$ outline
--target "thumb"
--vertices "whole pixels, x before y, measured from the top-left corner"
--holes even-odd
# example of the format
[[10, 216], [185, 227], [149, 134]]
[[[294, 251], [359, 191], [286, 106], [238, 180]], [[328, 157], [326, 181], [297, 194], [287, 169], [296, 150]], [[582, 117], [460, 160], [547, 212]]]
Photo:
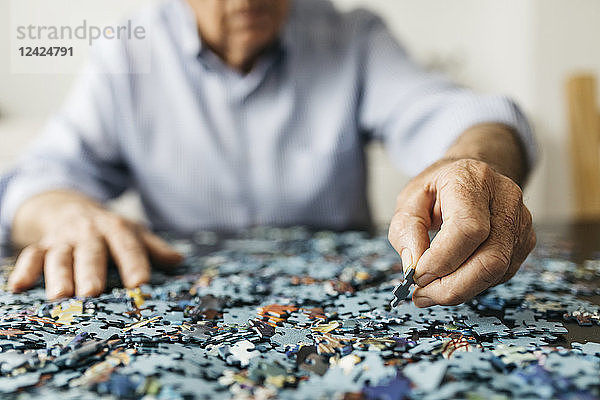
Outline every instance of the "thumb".
[[154, 263], [161, 266], [175, 266], [179, 264], [183, 261], [183, 255], [176, 250], [164, 240], [146, 229], [142, 229], [140, 233], [142, 239], [146, 247], [149, 256]]
[[402, 259], [403, 269], [405, 272], [410, 267], [414, 268], [421, 256], [430, 245], [430, 241], [428, 233], [431, 226], [431, 212], [434, 202], [434, 194], [422, 188], [417, 190], [407, 188], [402, 192], [398, 198], [396, 211], [391, 221], [388, 236], [389, 241], [394, 248], [400, 255]]

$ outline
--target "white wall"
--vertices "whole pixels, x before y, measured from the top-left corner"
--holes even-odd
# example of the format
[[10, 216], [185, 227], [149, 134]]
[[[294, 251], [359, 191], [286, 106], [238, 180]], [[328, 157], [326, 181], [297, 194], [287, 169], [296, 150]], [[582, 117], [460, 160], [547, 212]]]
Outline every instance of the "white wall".
[[526, 201], [537, 220], [562, 219], [573, 215], [574, 200], [569, 161], [568, 125], [564, 95], [564, 81], [571, 72], [592, 71], [600, 78], [600, 2], [596, 0], [577, 0], [573, 1], [555, 0], [455, 0], [451, 1], [433, 0], [335, 0], [343, 8], [363, 6], [379, 11], [393, 30], [416, 58], [426, 64], [443, 65], [455, 79], [478, 90], [509, 94], [522, 106], [534, 124], [541, 150], [538, 166], [530, 181], [525, 193]]
[[[443, 68], [458, 81], [478, 90], [508, 94], [518, 101], [534, 122], [542, 150], [541, 159], [526, 191], [526, 200], [537, 220], [569, 217], [573, 210], [571, 180], [569, 174], [566, 112], [563, 89], [565, 76], [575, 70], [593, 70], [600, 78], [600, 23], [600, 2], [596, 0], [452, 0], [333, 0], [341, 8], [366, 7], [379, 12], [413, 55], [426, 65]], [[8, 164], [7, 157], [30, 138], [19, 132], [29, 132], [60, 104], [68, 89], [73, 75], [27, 75], [11, 74], [7, 56], [10, 40], [5, 30], [0, 38], [0, 112], [12, 118], [10, 124], [0, 122], [0, 169]], [[379, 220], [385, 220], [392, 214], [394, 199], [406, 178], [392, 169], [382, 149], [375, 147], [369, 151], [372, 161], [371, 176], [375, 213]], [[114, 0], [92, 1], [86, 0], [90, 15], [107, 22], [150, 0], [129, 0], [125, 2]], [[9, 26], [9, 1], [0, 1], [0, 26]]]
[[534, 53], [535, 67], [530, 78], [535, 84], [534, 89], [533, 116], [543, 148], [543, 156], [530, 192], [535, 198], [535, 206], [550, 217], [567, 215], [572, 215], [574, 200], [570, 164], [570, 153], [568, 137], [568, 122], [566, 113], [565, 84], [567, 77], [575, 72], [594, 72], [597, 78], [599, 94], [600, 90], [600, 1], [594, 0], [536, 0], [536, 11], [533, 22], [535, 26], [533, 40], [536, 44]]
[[[534, 86], [530, 79], [532, 68], [529, 55], [532, 51], [532, 41], [522, 39], [532, 37], [532, 25], [533, 3], [529, 1], [459, 0], [448, 1], [432, 0], [406, 0], [400, 1], [378, 0], [336, 0], [340, 7], [346, 9], [360, 6], [373, 9], [383, 16], [390, 28], [407, 48], [412, 56], [427, 66], [443, 70], [454, 79], [466, 85], [482, 91], [507, 94], [514, 98], [527, 109], [534, 96]], [[379, 219], [385, 219], [393, 208], [393, 201], [399, 185], [388, 183], [399, 177], [393, 175], [391, 166], [382, 152], [375, 151], [373, 176], [374, 190], [377, 194], [373, 200]], [[533, 194], [528, 190], [526, 200], [536, 212], [540, 212]], [[404, 184], [405, 179], [399, 181]]]

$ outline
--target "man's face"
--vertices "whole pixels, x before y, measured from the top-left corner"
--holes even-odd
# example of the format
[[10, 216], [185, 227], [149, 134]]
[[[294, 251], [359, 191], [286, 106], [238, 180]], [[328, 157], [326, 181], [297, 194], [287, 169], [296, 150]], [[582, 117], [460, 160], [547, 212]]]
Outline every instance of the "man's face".
[[285, 21], [288, 12], [289, 0], [187, 0], [195, 11], [200, 33], [206, 44], [210, 47], [229, 64], [239, 69], [244, 69], [252, 66], [255, 57], [276, 39]]

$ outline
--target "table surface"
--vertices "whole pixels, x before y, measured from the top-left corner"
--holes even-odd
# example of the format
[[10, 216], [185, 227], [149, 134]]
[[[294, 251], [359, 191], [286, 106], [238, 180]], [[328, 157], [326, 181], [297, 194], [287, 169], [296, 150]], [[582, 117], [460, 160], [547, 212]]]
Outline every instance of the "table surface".
[[[538, 247], [521, 270], [509, 283], [490, 289], [466, 305], [417, 309], [409, 299], [390, 310], [393, 286], [403, 280], [399, 260], [383, 234], [372, 238], [363, 233], [311, 232], [301, 228], [281, 229], [258, 228], [227, 239], [205, 231], [185, 240], [170, 238], [188, 256], [186, 264], [174, 272], [154, 270], [151, 284], [132, 292], [120, 288], [117, 273], [111, 270], [108, 292], [96, 299], [67, 299], [61, 302], [46, 303], [41, 287], [20, 295], [0, 292], [0, 395], [4, 398], [62, 397], [67, 398], [140, 398], [148, 394], [166, 399], [239, 397], [307, 399], [340, 397], [349, 399], [402, 398], [547, 398], [568, 395], [594, 399], [600, 397], [600, 343], [600, 295], [600, 222], [538, 224]], [[590, 326], [581, 326], [566, 316], [585, 313]], [[0, 275], [5, 282], [11, 266], [7, 264]]]
[[[586, 260], [591, 260], [600, 259], [600, 220], [598, 221], [591, 221], [551, 222], [541, 223], [536, 225], [536, 232], [540, 245], [551, 244], [556, 245], [554, 256], [560, 259], [569, 260], [577, 263], [581, 263]], [[582, 327], [572, 321], [571, 323], [565, 323], [565, 327], [570, 331], [564, 338], [569, 342], [595, 341], [600, 342], [600, 326]], [[600, 305], [600, 275], [598, 275], [586, 283], [599, 289], [598, 293], [587, 296], [579, 296], [582, 298], [596, 305]]]

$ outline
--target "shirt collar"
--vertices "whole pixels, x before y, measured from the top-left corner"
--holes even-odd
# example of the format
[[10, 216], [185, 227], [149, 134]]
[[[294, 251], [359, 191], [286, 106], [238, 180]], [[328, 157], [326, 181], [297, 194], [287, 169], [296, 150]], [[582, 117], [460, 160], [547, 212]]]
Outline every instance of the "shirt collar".
[[197, 23], [193, 10], [186, 0], [177, 0], [175, 3], [179, 21], [180, 22], [179, 27], [181, 45], [185, 53], [189, 55], [196, 56], [201, 52], [203, 46], [198, 32]]

